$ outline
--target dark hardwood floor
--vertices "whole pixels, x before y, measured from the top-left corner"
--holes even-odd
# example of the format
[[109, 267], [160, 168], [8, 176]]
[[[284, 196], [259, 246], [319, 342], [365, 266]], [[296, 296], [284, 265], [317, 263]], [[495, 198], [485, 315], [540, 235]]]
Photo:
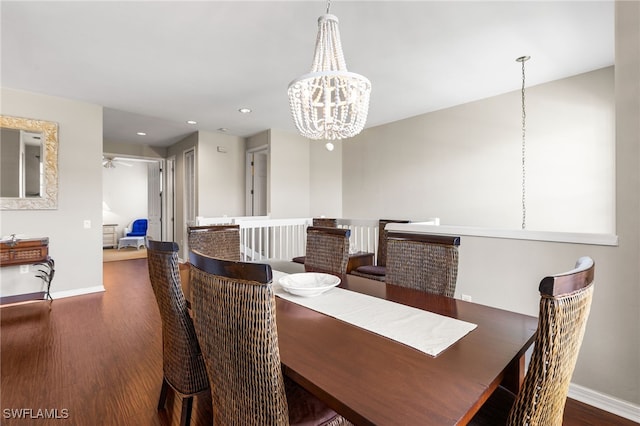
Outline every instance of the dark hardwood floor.
[[[106, 292], [57, 300], [49, 307], [49, 302], [37, 302], [3, 307], [0, 311], [0, 376], [0, 425], [133, 425], [179, 425], [181, 399], [170, 392], [166, 410], [156, 411], [162, 376], [161, 322], [148, 278], [146, 259], [104, 263], [104, 284]], [[569, 399], [565, 413], [565, 425], [610, 425], [631, 426], [635, 423]], [[195, 398], [191, 425], [212, 425], [211, 404], [209, 394]], [[51, 415], [59, 418], [47, 420]]]

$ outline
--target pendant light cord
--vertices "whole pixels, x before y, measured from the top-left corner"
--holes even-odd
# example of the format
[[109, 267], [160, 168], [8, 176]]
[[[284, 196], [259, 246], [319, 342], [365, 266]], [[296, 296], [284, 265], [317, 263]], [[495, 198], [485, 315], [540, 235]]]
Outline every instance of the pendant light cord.
[[522, 229], [525, 229], [526, 225], [526, 117], [525, 94], [525, 65], [523, 60], [522, 65], [522, 87], [521, 91], [522, 111], [522, 182]]
[[331, 0], [328, 0], [327, 5], [326, 14], [329, 14], [330, 12]]
[[526, 115], [525, 92], [525, 62], [531, 58], [528, 56], [523, 56], [516, 59], [516, 61], [521, 62], [522, 68], [521, 104], [522, 113], [521, 120], [521, 134], [522, 138], [521, 147], [521, 159], [522, 177], [521, 192], [522, 214], [522, 219], [521, 228], [524, 230], [526, 226]]

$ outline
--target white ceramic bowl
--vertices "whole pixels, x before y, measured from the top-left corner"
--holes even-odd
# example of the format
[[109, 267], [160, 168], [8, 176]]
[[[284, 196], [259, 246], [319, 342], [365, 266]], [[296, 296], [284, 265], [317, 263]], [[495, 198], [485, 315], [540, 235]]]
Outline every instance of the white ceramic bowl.
[[319, 295], [340, 284], [341, 281], [339, 277], [329, 274], [308, 272], [310, 273], [300, 273], [287, 275], [280, 278], [279, 282], [284, 290], [294, 295], [306, 297], [310, 297]]

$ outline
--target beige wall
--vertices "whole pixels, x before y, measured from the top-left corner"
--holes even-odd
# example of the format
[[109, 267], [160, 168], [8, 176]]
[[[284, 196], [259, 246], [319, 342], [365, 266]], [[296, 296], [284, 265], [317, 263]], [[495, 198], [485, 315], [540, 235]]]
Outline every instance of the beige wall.
[[[338, 217], [342, 216], [342, 141], [336, 141], [334, 151], [330, 152], [326, 150], [324, 141], [313, 141], [296, 134], [272, 129], [268, 131], [269, 155], [268, 210], [271, 217], [276, 218], [288, 218], [317, 216]], [[263, 135], [261, 140], [265, 140]]]
[[[102, 154], [102, 106], [32, 93], [2, 88], [1, 93], [1, 114], [58, 122], [59, 127], [58, 178], [59, 182], [58, 197], [58, 208], [54, 210], [36, 210], [0, 211], [0, 235], [21, 234], [36, 237], [50, 237], [50, 255], [56, 260], [56, 274], [51, 289], [53, 293], [69, 294], [102, 288], [102, 167], [100, 167]], [[0, 296], [40, 290], [40, 281], [34, 277], [36, 269], [32, 266], [30, 274], [18, 274], [18, 267], [3, 267], [0, 272]], [[86, 219], [93, 225], [90, 229], [84, 229], [83, 224]]]
[[[521, 100], [517, 91], [368, 129], [352, 139], [344, 142], [344, 172], [343, 214], [348, 217], [403, 217], [415, 220], [438, 216], [444, 224], [513, 229], [521, 229]], [[613, 67], [603, 69], [527, 89], [527, 182], [526, 186], [527, 230], [608, 233], [615, 232], [614, 201], [614, 83]], [[535, 68], [533, 59], [528, 65]]]
[[181, 250], [182, 259], [185, 259], [186, 254], [183, 248], [186, 247], [186, 225], [184, 207], [184, 153], [192, 149], [196, 150], [196, 156], [197, 154], [198, 133], [195, 133], [168, 148], [167, 153], [168, 158], [175, 158], [175, 164], [174, 170], [175, 180], [175, 235], [174, 239], [178, 244]]
[[269, 148], [270, 161], [269, 172], [269, 179], [270, 195], [267, 208], [272, 218], [285, 218], [306, 217], [310, 216], [310, 146], [309, 141], [300, 135], [270, 129]]
[[334, 151], [328, 151], [325, 147], [325, 141], [310, 141], [310, 217], [342, 217], [342, 153], [343, 141], [334, 141]]
[[[205, 217], [225, 216], [242, 216], [245, 212], [245, 144], [243, 138], [212, 132], [199, 131], [198, 136], [197, 171], [198, 202], [197, 215]], [[218, 152], [218, 147], [227, 152]]]
[[246, 139], [246, 149], [251, 150], [263, 147], [268, 147], [270, 135], [270, 131], [264, 131], [252, 136], [251, 136]]
[[[569, 231], [580, 230], [566, 220], [581, 222], [584, 215], [594, 213], [591, 222], [602, 232], [616, 233], [620, 240], [618, 246], [550, 242], [462, 235], [456, 296], [469, 295], [476, 302], [537, 316], [539, 296], [536, 288], [543, 276], [571, 269], [579, 256], [592, 256], [596, 263], [596, 288], [587, 330], [572, 382], [572, 395], [580, 395], [581, 386], [590, 390], [586, 399], [595, 404], [604, 401], [607, 409], [613, 405], [640, 420], [640, 246], [640, 2], [616, 2], [615, 137], [612, 147], [607, 146], [608, 125], [593, 127], [599, 104], [603, 103], [604, 116], [610, 115], [609, 97], [603, 89], [610, 85], [610, 68], [532, 89], [530, 99], [546, 92], [577, 90], [589, 79], [595, 86], [595, 92], [590, 90], [587, 98], [599, 98], [589, 107], [580, 102], [572, 125], [579, 129], [571, 134], [552, 114], [544, 121], [558, 131], [543, 135], [554, 139], [553, 133], [571, 135], [599, 153], [580, 164], [558, 164], [564, 174], [571, 175], [584, 168], [595, 175], [596, 166], [603, 184], [576, 182], [572, 192], [579, 194], [587, 187], [595, 188], [587, 205], [577, 201], [558, 212], [557, 202], [547, 203], [549, 211], [566, 217], [552, 216]], [[430, 133], [439, 118], [454, 123], [457, 115], [467, 124], [470, 109], [488, 119], [494, 107], [501, 110], [501, 97], [506, 103], [511, 95], [503, 96], [368, 130], [355, 139], [344, 143], [344, 179], [343, 200], [345, 217], [419, 216], [439, 216], [450, 224], [517, 228], [520, 218], [510, 219], [501, 227], [494, 219], [507, 220], [502, 211], [506, 209], [504, 175], [497, 173], [506, 154], [489, 139], [474, 137], [480, 147], [460, 144], [461, 139]], [[460, 132], [478, 137], [475, 128], [460, 125]], [[609, 179], [615, 180], [615, 193], [608, 188]], [[555, 181], [546, 182], [547, 189], [553, 193]], [[517, 211], [517, 195], [508, 209]], [[517, 181], [517, 173], [512, 170], [509, 180]], [[589, 133], [597, 134], [597, 138], [589, 140]], [[518, 184], [509, 191], [519, 193]], [[631, 409], [625, 402], [636, 404]]]
[[[199, 131], [171, 146], [167, 150], [167, 158], [175, 157], [175, 240], [181, 248], [181, 258], [186, 259], [187, 254], [183, 249], [186, 245], [186, 222], [184, 214], [184, 152], [195, 148], [196, 156], [196, 216], [210, 217], [217, 216], [239, 216], [244, 214], [244, 202], [245, 179], [244, 171], [245, 151], [245, 142], [243, 138], [213, 132]], [[225, 152], [219, 152], [218, 146]]]
[[611, 356], [611, 375], [601, 373], [594, 377], [591, 372], [602, 367], [602, 360], [593, 355], [591, 365], [580, 369], [580, 379], [592, 385], [594, 389], [611, 389], [622, 398], [640, 405], [640, 189], [640, 2], [616, 1], [616, 8], [616, 208], [617, 232], [620, 238], [620, 246], [609, 254], [611, 275], [600, 274], [600, 282], [612, 301], [605, 315], [609, 318], [608, 324], [598, 328], [599, 334], [588, 344]]
[[103, 152], [109, 154], [117, 154], [126, 156], [150, 158], [166, 158], [167, 154], [167, 148], [158, 147], [154, 147], [146, 145], [141, 145], [137, 143], [118, 142], [105, 140], [103, 142]]

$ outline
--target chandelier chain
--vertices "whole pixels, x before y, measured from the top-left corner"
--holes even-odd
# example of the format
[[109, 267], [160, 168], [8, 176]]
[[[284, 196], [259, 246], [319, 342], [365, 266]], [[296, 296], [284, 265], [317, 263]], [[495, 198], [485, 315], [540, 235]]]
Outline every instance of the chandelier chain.
[[331, 0], [328, 0], [327, 5], [326, 13], [329, 14], [330, 12]]
[[526, 226], [526, 114], [525, 91], [525, 63], [526, 59], [522, 58], [521, 62], [522, 66], [522, 76], [521, 99], [522, 116], [521, 121], [522, 125], [521, 130], [522, 134], [521, 151], [522, 181], [521, 193], [522, 193], [521, 199], [522, 205], [522, 222], [521, 226], [524, 230]]

